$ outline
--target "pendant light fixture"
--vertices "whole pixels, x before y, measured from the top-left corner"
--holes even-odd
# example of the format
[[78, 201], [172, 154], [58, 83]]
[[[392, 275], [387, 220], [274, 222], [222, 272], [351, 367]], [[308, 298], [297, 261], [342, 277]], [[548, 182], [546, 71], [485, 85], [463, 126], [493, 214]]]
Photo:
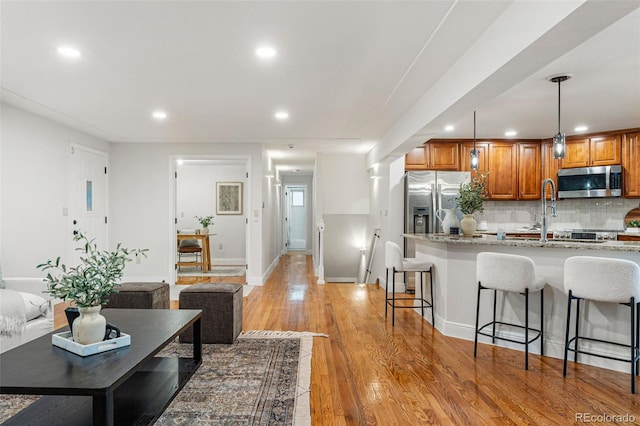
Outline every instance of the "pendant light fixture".
[[474, 133], [473, 148], [470, 154], [470, 168], [476, 171], [479, 167], [479, 159], [478, 152], [476, 148], [476, 111], [474, 111]]
[[568, 80], [572, 75], [557, 75], [549, 78], [549, 81], [553, 82], [558, 84], [558, 132], [553, 138], [553, 144], [554, 158], [559, 159], [565, 157], [566, 151], [566, 134], [561, 132], [561, 82]]

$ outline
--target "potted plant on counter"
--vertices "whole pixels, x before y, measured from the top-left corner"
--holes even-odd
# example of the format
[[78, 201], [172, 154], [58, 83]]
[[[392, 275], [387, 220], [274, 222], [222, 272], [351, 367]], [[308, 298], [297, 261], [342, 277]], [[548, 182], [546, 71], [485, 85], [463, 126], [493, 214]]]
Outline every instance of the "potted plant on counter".
[[486, 173], [475, 175], [470, 182], [461, 184], [458, 196], [454, 200], [458, 208], [464, 216], [460, 223], [460, 226], [464, 236], [472, 236], [475, 232], [477, 228], [477, 223], [473, 216], [474, 213], [484, 211], [483, 202], [486, 197]]
[[81, 246], [75, 249], [80, 252], [80, 265], [73, 267], [69, 267], [61, 263], [60, 256], [54, 261], [50, 260], [37, 266], [38, 270], [49, 271], [46, 278], [49, 293], [54, 297], [73, 302], [77, 306], [80, 315], [73, 323], [73, 340], [78, 343], [86, 345], [102, 341], [106, 331], [106, 320], [100, 313], [101, 306], [107, 302], [110, 295], [117, 291], [118, 282], [122, 277], [126, 263], [132, 260], [131, 256], [146, 255], [147, 249], [127, 249], [118, 244], [114, 251], [100, 251], [94, 241], [89, 239], [79, 231], [74, 237], [74, 241], [81, 242]]
[[631, 220], [626, 223], [627, 227], [626, 232], [633, 233], [640, 233], [640, 220]]

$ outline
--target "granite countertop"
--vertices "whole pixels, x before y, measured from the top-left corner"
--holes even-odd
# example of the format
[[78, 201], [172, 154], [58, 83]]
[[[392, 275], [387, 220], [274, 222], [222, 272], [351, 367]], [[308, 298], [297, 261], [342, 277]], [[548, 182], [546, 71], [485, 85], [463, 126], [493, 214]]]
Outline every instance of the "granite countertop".
[[509, 237], [505, 240], [497, 240], [496, 235], [482, 234], [477, 234], [472, 237], [454, 236], [443, 234], [402, 234], [406, 238], [433, 242], [457, 244], [490, 245], [508, 246], [565, 249], [576, 249], [602, 251], [617, 251], [640, 252], [640, 242], [636, 241], [608, 241], [586, 242], [570, 241], [554, 241], [551, 239], [547, 242], [543, 243], [539, 241], [539, 237], [534, 236], [525, 238], [521, 237]]

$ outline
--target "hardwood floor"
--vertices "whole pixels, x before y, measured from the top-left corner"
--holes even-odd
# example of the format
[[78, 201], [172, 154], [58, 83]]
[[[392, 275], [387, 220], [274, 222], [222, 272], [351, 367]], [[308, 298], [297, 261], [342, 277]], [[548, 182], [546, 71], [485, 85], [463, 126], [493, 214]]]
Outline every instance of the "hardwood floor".
[[[338, 284], [316, 285], [310, 256], [292, 254], [284, 256], [264, 286], [257, 287], [244, 300], [243, 330], [311, 331], [328, 334], [328, 338], [314, 337], [310, 401], [313, 425], [492, 425], [515, 424], [552, 425], [584, 423], [596, 416], [627, 416], [627, 424], [640, 424], [640, 395], [629, 394], [629, 374], [569, 362], [568, 378], [562, 379], [562, 360], [530, 354], [528, 372], [523, 367], [523, 352], [480, 344], [477, 359], [473, 359], [473, 342], [443, 336], [411, 310], [396, 310], [396, 327], [384, 318], [384, 290], [374, 285]], [[599, 424], [616, 422], [613, 417]]]
[[256, 288], [244, 301], [244, 329], [310, 331], [329, 334], [328, 338], [314, 337], [310, 402], [313, 425], [401, 425], [446, 424], [460, 425], [521, 424], [550, 425], [582, 423], [587, 415], [636, 416], [631, 422], [640, 422], [640, 395], [629, 394], [629, 374], [570, 363], [567, 379], [562, 379], [562, 360], [530, 354], [530, 370], [523, 369], [523, 352], [480, 344], [477, 360], [473, 358], [473, 342], [443, 336], [411, 310], [397, 310], [395, 328], [384, 317], [384, 290], [374, 285], [339, 284], [316, 285], [310, 256], [292, 254], [284, 257], [264, 286]]

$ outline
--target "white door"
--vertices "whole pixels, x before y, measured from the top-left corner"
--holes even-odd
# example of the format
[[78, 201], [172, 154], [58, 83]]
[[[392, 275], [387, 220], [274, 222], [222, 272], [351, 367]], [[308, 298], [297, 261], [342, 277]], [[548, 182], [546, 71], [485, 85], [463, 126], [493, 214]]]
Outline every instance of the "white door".
[[289, 186], [286, 188], [287, 196], [287, 214], [288, 236], [288, 248], [292, 250], [307, 250], [307, 207], [306, 186]]
[[103, 250], [108, 248], [107, 235], [107, 154], [96, 150], [72, 144], [70, 152], [69, 183], [69, 225], [71, 230], [69, 236], [71, 265], [79, 264], [79, 252], [75, 249], [79, 245], [72, 240], [75, 233], [81, 232], [90, 239], [94, 239], [99, 249]]

